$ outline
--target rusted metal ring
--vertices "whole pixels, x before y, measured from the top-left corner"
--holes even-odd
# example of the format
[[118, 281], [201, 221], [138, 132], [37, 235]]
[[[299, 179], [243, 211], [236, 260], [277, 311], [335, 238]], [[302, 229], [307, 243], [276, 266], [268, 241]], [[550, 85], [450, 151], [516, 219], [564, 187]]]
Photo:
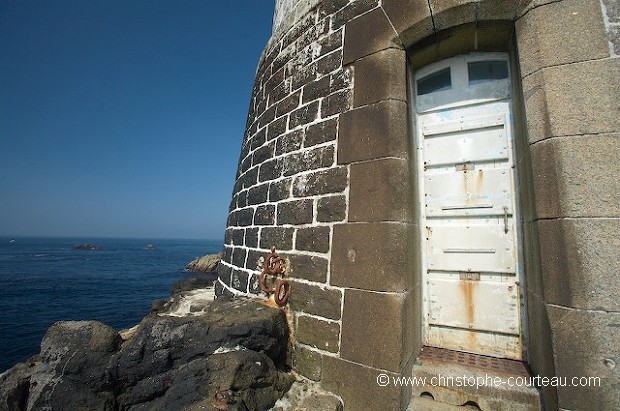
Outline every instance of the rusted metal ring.
[[[291, 284], [286, 280], [279, 279], [276, 284], [274, 295], [274, 300], [278, 306], [282, 306], [286, 305], [290, 296], [291, 288]], [[283, 290], [285, 292], [282, 294]]]

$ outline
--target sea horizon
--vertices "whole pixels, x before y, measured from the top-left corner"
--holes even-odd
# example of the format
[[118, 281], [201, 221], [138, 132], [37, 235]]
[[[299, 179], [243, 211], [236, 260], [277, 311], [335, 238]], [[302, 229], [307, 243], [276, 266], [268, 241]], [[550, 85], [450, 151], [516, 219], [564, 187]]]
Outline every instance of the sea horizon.
[[[0, 312], [4, 312], [0, 319], [0, 352], [4, 353], [0, 360], [0, 373], [39, 352], [39, 345], [46, 330], [56, 321], [73, 320], [97, 320], [121, 330], [135, 325], [149, 314], [153, 301], [168, 298], [173, 284], [189, 275], [184, 267], [196, 257], [220, 252], [223, 247], [223, 240], [108, 237], [82, 236], [0, 236]], [[91, 243], [102, 246], [102, 250], [84, 250], [74, 249], [75, 244]]]

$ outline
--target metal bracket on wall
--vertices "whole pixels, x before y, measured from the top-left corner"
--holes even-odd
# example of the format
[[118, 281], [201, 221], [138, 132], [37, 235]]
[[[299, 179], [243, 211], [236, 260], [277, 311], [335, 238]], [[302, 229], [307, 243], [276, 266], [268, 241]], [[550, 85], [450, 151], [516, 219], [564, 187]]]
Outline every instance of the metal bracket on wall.
[[275, 302], [276, 306], [285, 306], [290, 296], [291, 288], [291, 284], [283, 278], [286, 272], [286, 263], [276, 252], [275, 246], [272, 246], [270, 254], [267, 254], [263, 263], [263, 269], [261, 273], [259, 283], [261, 290], [269, 296], [269, 300]]

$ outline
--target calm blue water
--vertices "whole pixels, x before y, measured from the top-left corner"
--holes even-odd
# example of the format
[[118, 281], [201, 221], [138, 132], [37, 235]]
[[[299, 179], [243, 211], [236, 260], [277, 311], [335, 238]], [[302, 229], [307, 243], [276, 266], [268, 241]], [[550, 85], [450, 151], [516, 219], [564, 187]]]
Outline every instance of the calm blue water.
[[[195, 257], [219, 252], [224, 244], [220, 241], [206, 240], [192, 240], [37, 238], [15, 237], [12, 243], [8, 237], [0, 237], [0, 373], [39, 352], [41, 338], [49, 327], [57, 320], [99, 320], [118, 329], [127, 328], [137, 324], [149, 311], [153, 300], [168, 297], [173, 283], [186, 276], [184, 266]], [[75, 250], [72, 246], [80, 243], [91, 243], [103, 246], [103, 250]], [[150, 243], [156, 246], [154, 250], [144, 249]]]

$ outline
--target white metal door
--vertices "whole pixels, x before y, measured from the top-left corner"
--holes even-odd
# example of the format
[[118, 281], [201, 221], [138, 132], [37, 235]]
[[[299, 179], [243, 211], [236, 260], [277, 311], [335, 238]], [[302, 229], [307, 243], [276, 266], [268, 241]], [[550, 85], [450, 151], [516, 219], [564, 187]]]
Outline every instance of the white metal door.
[[419, 70], [415, 76], [415, 99], [421, 200], [422, 208], [424, 256], [424, 305], [426, 345], [522, 360], [521, 305], [518, 241], [516, 230], [516, 213], [510, 78], [508, 56], [502, 53], [476, 53], [448, 59]]

